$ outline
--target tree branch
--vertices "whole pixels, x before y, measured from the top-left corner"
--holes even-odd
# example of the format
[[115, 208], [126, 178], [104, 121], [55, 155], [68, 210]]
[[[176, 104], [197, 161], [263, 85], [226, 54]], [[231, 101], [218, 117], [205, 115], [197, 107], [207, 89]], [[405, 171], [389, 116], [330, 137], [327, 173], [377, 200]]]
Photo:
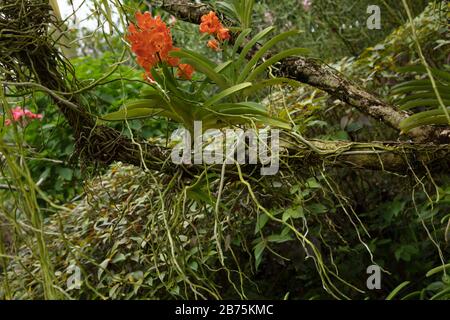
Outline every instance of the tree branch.
[[[277, 75], [287, 77], [312, 86], [322, 90], [364, 113], [376, 119], [381, 121], [392, 128], [400, 131], [399, 123], [407, 118], [411, 115], [404, 111], [399, 110], [395, 107], [385, 102], [373, 94], [366, 91], [358, 85], [347, 79], [336, 70], [327, 65], [310, 58], [298, 57], [292, 57], [282, 60]], [[450, 141], [450, 131], [430, 126], [423, 126], [412, 130], [407, 134], [417, 142], [431, 142], [446, 143]]]
[[[9, 71], [18, 68], [18, 73], [23, 74], [24, 68], [28, 69], [30, 81], [18, 83], [19, 87], [29, 86], [36, 87], [50, 94], [56, 104], [74, 131], [78, 152], [87, 160], [101, 162], [107, 164], [115, 161], [119, 161], [169, 174], [181, 169], [190, 174], [196, 174], [204, 170], [204, 165], [176, 166], [170, 160], [170, 150], [138, 140], [129, 139], [113, 128], [96, 124], [96, 120], [86, 111], [77, 94], [69, 94], [78, 90], [71, 90], [62, 72], [68, 65], [61, 65], [60, 53], [45, 37], [45, 31], [41, 30], [32, 38], [40, 40], [33, 43], [21, 43], [5, 57], [0, 56], [0, 64], [7, 64]], [[423, 169], [426, 165], [436, 172], [449, 170], [450, 152], [450, 145], [441, 145], [410, 143], [359, 143], [336, 141], [325, 141], [315, 140], [307, 141], [294, 133], [286, 132], [283, 136], [283, 147], [280, 154], [282, 170], [287, 165], [299, 172], [307, 166], [328, 166], [390, 171], [404, 173], [411, 169]], [[335, 72], [304, 58], [297, 58], [286, 71], [292, 76], [301, 76], [305, 82], [314, 84], [347, 100], [351, 103], [373, 110], [381, 110], [389, 107], [380, 100], [376, 100], [369, 94], [355, 87], [345, 79], [335, 78]], [[12, 47], [15, 41], [21, 41], [20, 33], [14, 41], [16, 27], [10, 29], [12, 33], [6, 36]], [[176, 0], [178, 1], [164, 1], [165, 5], [173, 9], [177, 6], [188, 1]], [[248, 173], [255, 172], [255, 165], [244, 165], [243, 170]], [[19, 13], [11, 9], [10, 15], [18, 14], [16, 23], [23, 25]], [[14, 81], [20, 77], [13, 75], [8, 87], [17, 85]], [[194, 4], [188, 10], [198, 10], [206, 7]], [[185, 19], [201, 16], [201, 13], [184, 15]], [[67, 92], [67, 98], [63, 99], [54, 92]], [[401, 116], [392, 116], [388, 122], [395, 123]], [[380, 118], [387, 118], [382, 111], [378, 111]], [[358, 96], [362, 96], [366, 100], [358, 102]], [[221, 170], [220, 166], [211, 168], [211, 170]], [[229, 174], [236, 174], [233, 167]], [[5, 40], [2, 33], [0, 41]], [[323, 78], [327, 79], [324, 83], [320, 82]], [[306, 61], [303, 66], [299, 61]], [[47, 10], [45, 6], [42, 10]]]
[[[162, 0], [155, 4], [160, 7], [165, 11], [175, 16], [179, 19], [188, 22], [193, 23], [197, 23], [201, 20], [201, 16], [208, 13], [211, 9], [208, 4], [197, 3], [188, 1], [178, 0]], [[155, 1], [150, 1], [151, 3], [155, 3]]]
[[[209, 4], [197, 3], [192, 1], [176, 0], [164, 0], [160, 1], [151, 1], [149, 2], [154, 3], [165, 11], [175, 16], [179, 19], [190, 23], [199, 24], [202, 16], [206, 14], [213, 9]], [[230, 25], [234, 22], [227, 17], [222, 15], [220, 18], [226, 25]]]
[[361, 143], [341, 141], [333, 141], [311, 140], [308, 142], [315, 148], [319, 150], [319, 152], [311, 150], [311, 147], [294, 140], [295, 145], [288, 147], [286, 154], [281, 154], [281, 161], [286, 160], [293, 166], [313, 165], [335, 167], [344, 167], [356, 169], [362, 169], [379, 170], [400, 173], [406, 173], [410, 170], [419, 171], [427, 170], [426, 165], [430, 171], [437, 172], [448, 172], [450, 165], [450, 144], [443, 145], [423, 144], [400, 142], [381, 142]]

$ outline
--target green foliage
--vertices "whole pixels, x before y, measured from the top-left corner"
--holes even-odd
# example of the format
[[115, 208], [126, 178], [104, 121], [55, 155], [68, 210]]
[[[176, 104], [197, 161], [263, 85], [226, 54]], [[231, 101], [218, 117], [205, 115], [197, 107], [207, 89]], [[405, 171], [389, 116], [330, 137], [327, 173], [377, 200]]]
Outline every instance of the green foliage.
[[[332, 61], [348, 56], [358, 56], [367, 48], [372, 46], [381, 41], [394, 30], [406, 22], [407, 16], [400, 1], [370, 0], [342, 0], [338, 1], [328, 0], [312, 0], [309, 8], [303, 7], [303, 1], [295, 0], [284, 0], [281, 6], [278, 0], [262, 0], [255, 7], [256, 13], [254, 17], [254, 23], [262, 28], [268, 25], [273, 25], [283, 30], [294, 28], [306, 31], [297, 39], [290, 39], [285, 45], [292, 48], [297, 42], [310, 49], [313, 56]], [[368, 5], [376, 5], [380, 7], [382, 28], [378, 30], [371, 30], [367, 28], [366, 22], [370, 15], [367, 11]], [[413, 11], [414, 15], [421, 13], [428, 3], [428, 0], [413, 0], [409, 2]]]
[[[70, 128], [66, 123], [58, 109], [49, 97], [43, 93], [35, 92], [22, 101], [16, 99], [15, 103], [43, 115], [42, 121], [33, 121], [23, 128], [18, 128], [27, 146], [26, 150], [29, 161], [29, 166], [32, 176], [54, 201], [66, 201], [73, 198], [82, 191], [81, 185], [82, 175], [79, 167], [71, 162], [75, 142]], [[77, 58], [73, 60], [75, 75], [80, 86], [89, 90], [84, 89], [83, 101], [92, 113], [106, 112], [121, 105], [129, 99], [137, 98], [143, 85], [139, 72], [129, 66], [116, 64], [119, 58], [109, 52], [98, 58], [88, 56]], [[128, 135], [139, 130], [139, 134], [146, 138], [164, 135], [167, 129], [167, 123], [159, 120], [146, 120], [148, 121], [131, 123], [130, 130], [125, 131], [124, 135]], [[6, 131], [5, 140], [11, 141], [15, 140], [12, 128], [3, 126], [2, 130]], [[46, 202], [40, 201], [41, 206]]]
[[[116, 164], [103, 176], [91, 181], [85, 188], [87, 197], [78, 202], [74, 210], [64, 210], [46, 220], [46, 239], [52, 263], [58, 271], [55, 275], [55, 281], [59, 287], [66, 288], [67, 281], [71, 275], [71, 266], [81, 267], [82, 287], [78, 290], [67, 290], [67, 294], [74, 298], [93, 299], [130, 299], [138, 297], [142, 299], [191, 298], [217, 298], [223, 295], [214, 282], [224, 276], [224, 271], [219, 268], [218, 241], [214, 240], [214, 231], [211, 226], [214, 222], [214, 213], [204, 214], [205, 207], [195, 200], [186, 199], [186, 212], [182, 207], [160, 210], [158, 203], [161, 199], [157, 189], [165, 194], [169, 191], [182, 197], [184, 192], [171, 183], [161, 185], [154, 184], [149, 175], [135, 167]], [[32, 273], [21, 279], [15, 277], [12, 273], [21, 273], [32, 265], [34, 256], [24, 248], [21, 265], [15, 270], [10, 270], [11, 287], [15, 288], [23, 282], [27, 290], [13, 290], [13, 298], [24, 299], [36, 297], [42, 294], [40, 285], [29, 280], [38, 269], [32, 268]], [[231, 215], [222, 213], [219, 218], [231, 225], [239, 225], [248, 219], [236, 212]], [[238, 240], [240, 231], [232, 226], [228, 236]], [[58, 234], [61, 226], [67, 237], [65, 242]], [[125, 206], [120, 200], [126, 197], [131, 201]], [[179, 267], [173, 268], [175, 262]]]
[[238, 21], [242, 29], [250, 28], [252, 24], [252, 20], [253, 10], [255, 2], [254, 0], [233, 0], [228, 2], [223, 1], [219, 1], [216, 3], [219, 9], [220, 9], [227, 15], [225, 16], [231, 17]]
[[[450, 124], [450, 119], [447, 117], [450, 110], [450, 72], [433, 68], [431, 72], [437, 83], [435, 88], [431, 79], [426, 75], [427, 71], [423, 65], [404, 67], [398, 71], [405, 73], [416, 72], [421, 79], [410, 80], [399, 84], [393, 87], [392, 91], [392, 95], [403, 97], [397, 101], [397, 102], [403, 110], [419, 109], [428, 108], [434, 109], [419, 112], [404, 120], [400, 125], [403, 132], [407, 132], [414, 128], [425, 125], [446, 125]], [[447, 112], [440, 108], [442, 101], [448, 110]], [[441, 99], [440, 102], [436, 94], [435, 89], [438, 91]]]
[[[446, 265], [441, 265], [430, 270], [426, 273], [426, 278], [435, 278], [433, 282], [432, 282], [424, 288], [420, 290], [409, 292], [403, 288], [407, 288], [411, 282], [407, 281], [401, 284], [391, 292], [387, 298], [389, 300], [395, 297], [398, 297], [402, 300], [416, 300], [420, 299], [423, 300], [427, 299], [432, 300], [450, 300], [450, 281], [448, 273], [450, 268], [450, 264], [444, 264]], [[401, 297], [399, 294], [401, 289], [403, 293]], [[439, 274], [440, 278], [436, 276]]]
[[[11, 127], [2, 127], [4, 133], [3, 140], [11, 143], [18, 139], [23, 147], [14, 151], [18, 153], [24, 153], [28, 160], [28, 165], [31, 175], [35, 181], [39, 181], [40, 187], [46, 189], [50, 197], [55, 200], [65, 201], [74, 197], [80, 192], [80, 188], [75, 185], [81, 180], [80, 170], [69, 164], [69, 160], [74, 150], [74, 141], [68, 125], [64, 123], [59, 112], [55, 107], [47, 96], [41, 93], [33, 93], [27, 100], [14, 103], [41, 114], [43, 117], [41, 121], [30, 121], [26, 126], [17, 126], [17, 132]], [[40, 205], [45, 205], [45, 202], [40, 201]]]

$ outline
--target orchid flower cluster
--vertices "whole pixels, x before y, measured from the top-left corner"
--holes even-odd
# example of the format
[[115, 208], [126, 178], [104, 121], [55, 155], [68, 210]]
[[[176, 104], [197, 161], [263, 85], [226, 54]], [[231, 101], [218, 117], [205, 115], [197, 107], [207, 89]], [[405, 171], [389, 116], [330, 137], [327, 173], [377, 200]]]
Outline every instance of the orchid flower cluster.
[[[179, 58], [171, 57], [170, 52], [177, 51], [181, 49], [174, 46], [170, 29], [162, 20], [160, 16], [152, 17], [150, 12], [141, 13], [137, 11], [136, 16], [137, 26], [131, 22], [128, 28], [128, 34], [126, 38], [131, 44], [131, 50], [137, 55], [137, 63], [145, 69], [144, 79], [154, 81], [151, 70], [160, 63], [164, 63], [171, 67], [177, 68], [177, 76], [184, 79], [191, 80], [194, 69], [191, 65], [180, 63]], [[208, 41], [207, 46], [216, 51], [220, 50], [220, 42], [230, 39], [230, 35], [229, 30], [222, 25], [215, 12], [211, 11], [201, 17], [200, 32], [209, 34], [214, 36], [215, 38]]]
[[220, 49], [219, 41], [229, 40], [230, 36], [229, 29], [223, 27], [215, 12], [211, 11], [209, 13], [201, 17], [200, 32], [203, 33], [207, 33], [216, 37], [208, 41], [207, 46], [215, 51], [219, 51]]
[[150, 70], [159, 63], [165, 63], [172, 67], [178, 67], [177, 76], [186, 79], [191, 79], [194, 71], [193, 67], [188, 64], [184, 64], [180, 63], [179, 59], [174, 57], [170, 57], [169, 53], [173, 51], [178, 51], [179, 48], [174, 47], [170, 29], [166, 25], [159, 16], [154, 17], [148, 12], [143, 13], [137, 12], [136, 15], [137, 26], [130, 24], [128, 28], [128, 34], [126, 39], [131, 43], [131, 49], [137, 56], [137, 63], [145, 69], [144, 78], [148, 80], [154, 80]]

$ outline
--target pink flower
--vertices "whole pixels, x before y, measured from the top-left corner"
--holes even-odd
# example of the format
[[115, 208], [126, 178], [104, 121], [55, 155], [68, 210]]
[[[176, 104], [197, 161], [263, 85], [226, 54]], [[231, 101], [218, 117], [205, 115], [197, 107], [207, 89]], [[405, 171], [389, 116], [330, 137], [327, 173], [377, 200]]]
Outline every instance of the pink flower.
[[27, 109], [25, 109], [19, 106], [17, 106], [11, 110], [12, 115], [12, 119], [6, 119], [5, 121], [5, 125], [8, 126], [12, 124], [12, 122], [20, 122], [21, 125], [26, 125], [27, 123], [26, 119], [37, 119], [41, 120], [43, 116], [41, 115], [43, 114], [36, 114]]
[[23, 109], [22, 108], [18, 106], [19, 107], [13, 108], [11, 112], [12, 112], [13, 121], [17, 121], [21, 119], [23, 117], [24, 113]]

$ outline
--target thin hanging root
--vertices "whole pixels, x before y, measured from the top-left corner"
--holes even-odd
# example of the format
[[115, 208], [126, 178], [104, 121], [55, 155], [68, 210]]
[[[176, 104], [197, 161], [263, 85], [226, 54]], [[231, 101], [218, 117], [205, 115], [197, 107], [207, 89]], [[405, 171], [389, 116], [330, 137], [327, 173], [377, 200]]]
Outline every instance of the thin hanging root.
[[320, 253], [315, 245], [301, 233], [292, 225], [276, 217], [260, 204], [255, 195], [251, 186], [243, 177], [240, 167], [237, 162], [236, 165], [241, 183], [245, 185], [251, 197], [257, 208], [266, 214], [271, 220], [282, 224], [292, 230], [296, 236], [302, 243], [306, 243], [312, 250], [314, 252], [314, 256], [311, 256], [313, 259], [325, 290], [335, 298], [340, 300], [340, 296], [346, 299], [351, 299], [335, 287], [329, 276], [331, 274], [342, 282], [361, 292], [363, 292], [342, 279], [336, 274], [330, 271], [324, 264]]
[[[178, 178], [176, 174], [163, 192], [163, 193], [158, 189], [161, 204], [160, 211], [162, 214], [165, 230], [169, 243], [170, 250], [171, 256], [171, 260], [177, 271], [180, 276], [182, 276], [184, 281], [188, 284], [195, 296], [199, 296], [203, 299], [208, 298], [202, 294], [197, 288], [202, 290], [208, 293], [213, 297], [217, 299], [221, 298], [217, 294], [217, 293], [204, 286], [195, 284], [186, 276], [184, 268], [182, 268], [178, 262], [178, 260], [180, 257], [177, 252], [176, 246], [171, 231], [172, 227], [169, 226], [167, 214], [172, 213], [179, 212], [179, 210], [171, 210], [165, 207], [165, 201], [167, 194], [172, 188], [172, 183]], [[150, 175], [156, 184], [158, 183], [154, 175], [150, 171]]]
[[[346, 203], [347, 201], [344, 197], [338, 196], [338, 195], [334, 190], [326, 176], [324, 175], [323, 171], [321, 171], [321, 175], [324, 180], [325, 180], [333, 195], [335, 195], [341, 207], [348, 218], [351, 224], [352, 224], [360, 242], [364, 247], [370, 255], [371, 263], [376, 264], [372, 253], [369, 247], [362, 239], [358, 227], [353, 220], [351, 216], [348, 212], [345, 204], [343, 203], [341, 198], [343, 198]], [[350, 209], [353, 214], [353, 215], [357, 220], [359, 224], [363, 229], [366, 235], [370, 238], [370, 236], [366, 228], [356, 213], [350, 205], [349, 204]], [[389, 274], [391, 274], [389, 272], [383, 269], [383, 271]]]
[[[444, 256], [441, 248], [439, 244], [433, 237], [420, 213], [417, 206], [415, 198], [415, 188], [413, 188], [412, 193], [412, 199], [415, 211], [420, 220], [422, 225], [426, 232], [428, 237], [433, 244], [436, 248], [442, 265], [446, 264]], [[446, 271], [444, 267], [444, 274], [446, 274]]]

